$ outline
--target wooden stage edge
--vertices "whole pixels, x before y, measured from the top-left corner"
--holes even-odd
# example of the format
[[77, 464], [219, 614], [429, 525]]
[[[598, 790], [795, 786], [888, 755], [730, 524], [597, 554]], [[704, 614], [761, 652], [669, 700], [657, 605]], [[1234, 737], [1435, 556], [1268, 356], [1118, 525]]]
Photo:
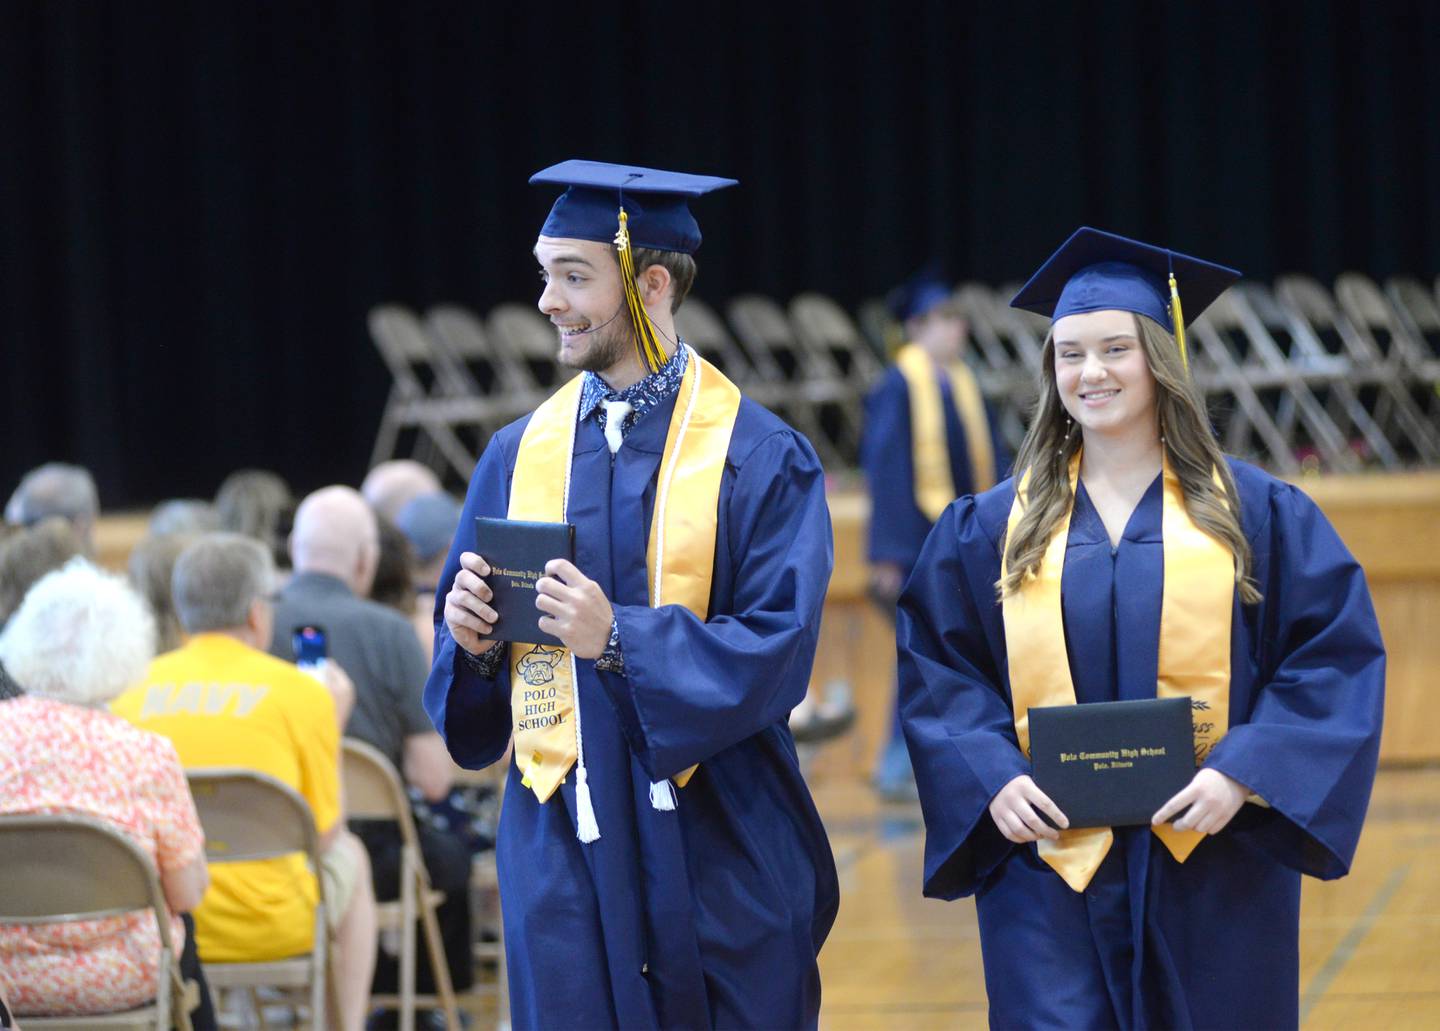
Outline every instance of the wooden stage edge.
[[[1407, 473], [1312, 477], [1296, 482], [1318, 503], [1366, 572], [1389, 655], [1385, 725], [1381, 748], [1381, 762], [1409, 765], [1440, 760], [1440, 692], [1426, 689], [1440, 667], [1440, 470]], [[830, 499], [835, 536], [835, 568], [828, 596], [815, 675], [816, 683], [847, 682], [859, 709], [858, 732], [849, 744], [827, 751], [826, 762], [867, 769], [888, 732], [893, 688], [893, 636], [889, 626], [865, 599], [865, 533], [870, 506], [862, 490], [836, 489]], [[145, 533], [146, 513], [103, 516], [97, 529], [97, 548], [102, 564], [123, 570], [131, 548]]]

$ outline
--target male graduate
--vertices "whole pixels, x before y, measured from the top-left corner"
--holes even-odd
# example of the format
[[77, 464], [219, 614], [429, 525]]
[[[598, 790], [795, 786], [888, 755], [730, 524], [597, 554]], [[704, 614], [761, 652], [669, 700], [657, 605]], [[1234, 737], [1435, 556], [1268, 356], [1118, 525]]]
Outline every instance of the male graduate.
[[[825, 832], [800, 773], [786, 719], [806, 691], [833, 557], [821, 466], [806, 439], [747, 398], [676, 336], [673, 314], [693, 282], [700, 232], [686, 201], [735, 181], [584, 161], [569, 161], [537, 173], [530, 182], [563, 185], [534, 249], [544, 286], [538, 305], [559, 332], [559, 362], [582, 371], [534, 412], [494, 435], [478, 464], [437, 598], [435, 662], [425, 692], [426, 708], [459, 765], [475, 769], [501, 759], [513, 737], [516, 770], [508, 780], [497, 847], [513, 1017], [516, 1027], [814, 1027], [820, 1004], [816, 956], [838, 909], [837, 879]], [[489, 564], [475, 551], [474, 525], [479, 516], [573, 524], [575, 560], [551, 560], [535, 588], [541, 628], [564, 645], [496, 644]]]
[[[982, 397], [974, 374], [964, 360], [968, 329], [949, 285], [928, 269], [895, 290], [887, 301], [904, 330], [906, 341], [885, 374], [866, 397], [861, 459], [871, 497], [868, 552], [871, 597], [891, 615], [933, 523], [954, 498], [992, 488], [1008, 463], [1007, 452]], [[875, 788], [888, 799], [913, 798], [914, 779], [897, 712], [873, 777]]]

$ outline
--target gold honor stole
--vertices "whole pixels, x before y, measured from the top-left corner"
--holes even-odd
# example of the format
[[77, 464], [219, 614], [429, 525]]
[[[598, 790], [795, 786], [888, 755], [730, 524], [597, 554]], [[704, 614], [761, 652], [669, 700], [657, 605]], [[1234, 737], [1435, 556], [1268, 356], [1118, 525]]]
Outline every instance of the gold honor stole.
[[[1166, 456], [1164, 461], [1162, 527], [1164, 574], [1159, 638], [1157, 698], [1187, 696], [1191, 699], [1196, 764], [1198, 768], [1228, 728], [1231, 626], [1235, 574], [1233, 556], [1224, 546], [1196, 526], [1186, 510], [1181, 486]], [[1080, 462], [1079, 451], [1070, 462], [1071, 507], [1049, 542], [1040, 568], [1017, 591], [1003, 598], [1002, 607], [1015, 726], [1021, 750], [1029, 757], [1028, 708], [1077, 703], [1067, 655], [1061, 603], [1061, 580]], [[1084, 890], [1111, 847], [1114, 835], [1109, 827], [1062, 830], [1058, 841], [1038, 841], [1039, 856], [1077, 892]], [[1168, 824], [1152, 827], [1177, 861], [1184, 862], [1204, 835], [1195, 831], [1177, 831]], [[1009, 514], [1007, 541], [1012, 539], [1024, 508], [1029, 476], [1027, 470]]]
[[916, 503], [932, 524], [957, 496], [951, 465], [943, 411], [943, 397], [939, 377], [947, 375], [956, 410], [964, 430], [975, 492], [986, 490], [995, 485], [995, 456], [986, 413], [977, 381], [967, 364], [959, 360], [940, 368], [918, 345], [906, 344], [896, 353], [895, 362], [907, 384], [911, 416], [911, 431]]
[[[662, 457], [647, 554], [650, 605], [680, 604], [703, 621], [708, 613], [718, 523], [720, 482], [741, 398], [736, 386], [691, 348], [670, 423]], [[515, 758], [524, 782], [544, 804], [573, 767], [577, 766], [577, 809], [582, 789], [588, 803], [582, 736], [574, 688], [577, 682], [574, 656], [566, 647], [515, 643], [510, 654]], [[537, 408], [521, 437], [507, 514], [512, 519], [563, 522], [566, 518], [582, 377], [576, 376]], [[669, 786], [663, 782], [652, 785], [652, 800], [658, 808], [674, 808]], [[673, 778], [682, 788], [697, 767], [692, 767]], [[669, 795], [669, 805], [659, 803], [661, 794]]]

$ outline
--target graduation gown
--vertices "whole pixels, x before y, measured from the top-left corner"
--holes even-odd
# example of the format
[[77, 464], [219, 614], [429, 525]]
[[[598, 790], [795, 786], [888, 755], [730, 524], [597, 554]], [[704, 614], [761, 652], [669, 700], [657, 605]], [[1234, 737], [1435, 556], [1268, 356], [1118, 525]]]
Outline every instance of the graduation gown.
[[[933, 524], [916, 502], [910, 397], [907, 382], [897, 366], [891, 365], [865, 398], [865, 424], [860, 457], [869, 490], [872, 509], [869, 527], [868, 554], [870, 562], [894, 562], [909, 573]], [[966, 434], [957, 412], [948, 378], [940, 379], [946, 438], [953, 482], [958, 496], [975, 491]], [[1008, 466], [1008, 454], [998, 433], [997, 423], [987, 405], [997, 476]]]
[[[1003, 838], [988, 814], [989, 801], [1011, 778], [1030, 771], [1016, 741], [1008, 686], [1005, 637], [994, 585], [999, 577], [999, 545], [1014, 496], [1013, 480], [952, 505], [936, 524], [900, 605], [899, 644], [902, 713], [926, 823], [924, 894], [945, 900], [975, 894], [992, 1027], [1085, 1028], [1295, 1027], [1298, 1023], [1298, 929], [1301, 873], [1329, 879], [1349, 872], [1377, 764], [1386, 659], [1363, 573], [1318, 509], [1302, 492], [1234, 459], [1243, 528], [1253, 550], [1253, 576], [1265, 598], [1259, 605], [1233, 604], [1229, 729], [1205, 763], [1254, 790], [1271, 808], [1246, 803], [1227, 828], [1201, 842], [1185, 864], [1178, 864], [1148, 828], [1116, 828], [1114, 845], [1085, 893], [1075, 893], [1039, 858], [1034, 844], [1014, 845]], [[1157, 476], [1114, 549], [1081, 484], [1068, 537], [1061, 593], [1066, 642], [1077, 702], [1155, 697], [1163, 571], [1161, 482]]]
[[[806, 693], [833, 556], [822, 469], [809, 443], [761, 407], [742, 400], [722, 476], [714, 574], [707, 622], [674, 604], [652, 610], [647, 603], [646, 545], [673, 395], [635, 423], [613, 460], [594, 418], [582, 420], [575, 441], [569, 517], [576, 527], [576, 565], [603, 588], [616, 613], [626, 674], [620, 677], [579, 659], [577, 688], [588, 778], [601, 837], [587, 846], [576, 839], [574, 773], [543, 806], [512, 770], [502, 808], [497, 855], [514, 1025], [518, 1028], [585, 1027], [666, 1028], [815, 1026], [819, 1005], [818, 951], [837, 913], [838, 881], [827, 837], [800, 771], [786, 719]], [[477, 769], [501, 759], [511, 735], [509, 676], [484, 679], [464, 660], [443, 619], [443, 596], [455, 577], [460, 550], [472, 550], [474, 517], [506, 515], [514, 462], [527, 418], [495, 434], [477, 466], [437, 600], [435, 661], [425, 691], [425, 706], [459, 766]], [[650, 803], [649, 784], [700, 763], [699, 769], [679, 795], [676, 811], [656, 811]]]

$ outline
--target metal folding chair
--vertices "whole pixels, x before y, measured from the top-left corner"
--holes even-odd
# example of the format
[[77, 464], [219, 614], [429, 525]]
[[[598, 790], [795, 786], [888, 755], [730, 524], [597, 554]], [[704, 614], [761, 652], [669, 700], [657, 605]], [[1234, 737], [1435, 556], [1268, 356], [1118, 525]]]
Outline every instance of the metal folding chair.
[[436, 368], [434, 346], [414, 313], [402, 306], [392, 304], [375, 307], [369, 314], [368, 324], [372, 340], [391, 376], [392, 384], [382, 415], [371, 457], [371, 467], [396, 456], [401, 430], [419, 430], [421, 446], [437, 453], [467, 481], [474, 468], [476, 455], [458, 438], [454, 428], [457, 412], [446, 407], [447, 402], [455, 400], [450, 391], [465, 388], [453, 380], [453, 370], [447, 370], [448, 380]]
[[764, 398], [756, 395], [756, 388], [764, 388], [757, 378], [756, 371], [737, 342], [713, 308], [698, 298], [691, 296], [684, 301], [675, 315], [676, 328], [680, 337], [708, 361], [717, 366], [724, 375], [761, 403], [767, 403]]
[[167, 1030], [174, 1024], [183, 1031], [191, 1031], [189, 1012], [196, 1000], [195, 988], [185, 984], [178, 967], [179, 952], [170, 935], [170, 917], [156, 869], [148, 854], [124, 834], [105, 821], [77, 815], [8, 815], [0, 817], [0, 923], [35, 925], [101, 919], [149, 909], [157, 922], [160, 946], [154, 961], [158, 972], [156, 998], [151, 1003], [124, 1012], [67, 1017], [23, 1016], [24, 1028], [64, 1029], [68, 1031], [120, 1028]]
[[1419, 360], [1411, 372], [1418, 381], [1418, 389], [1425, 394], [1425, 408], [1432, 423], [1440, 423], [1440, 299], [1425, 285], [1409, 277], [1393, 277], [1387, 281], [1386, 289], [1415, 345], [1413, 352]]
[[1291, 275], [1277, 279], [1275, 296], [1310, 325], [1330, 353], [1349, 360], [1346, 382], [1359, 386], [1362, 403], [1401, 457], [1430, 462], [1440, 461], [1440, 432], [1428, 424], [1399, 373], [1399, 363], [1390, 361], [1377, 343], [1366, 320], [1354, 321], [1342, 310], [1324, 287], [1308, 277]]
[[812, 357], [800, 342], [783, 309], [773, 299], [753, 294], [734, 298], [727, 307], [728, 320], [762, 381], [778, 385], [772, 409], [808, 438], [826, 467], [833, 470], [853, 466], [858, 443], [856, 431], [850, 425], [825, 427], [822, 423], [821, 410], [827, 405], [841, 399], [833, 377], [815, 370]]
[[522, 388], [533, 398], [542, 399], [575, 374], [575, 370], [562, 367], [555, 361], [558, 345], [557, 331], [533, 306], [516, 303], [504, 303], [492, 310], [486, 321], [487, 336], [515, 358], [514, 370]]
[[211, 864], [279, 858], [299, 852], [305, 855], [314, 871], [318, 895], [313, 921], [313, 944], [309, 954], [271, 961], [215, 963], [201, 958], [209, 985], [218, 990], [247, 989], [255, 1000], [257, 989], [264, 987], [307, 991], [312, 1028], [328, 1028], [326, 1012], [338, 1012], [330, 949], [318, 835], [309, 804], [287, 784], [265, 774], [240, 768], [187, 769], [187, 777], [206, 838], [206, 860]]
[[[371, 995], [371, 1007], [399, 1010], [400, 1031], [414, 1031], [416, 1005], [442, 1008], [449, 1031], [460, 1031], [459, 1017], [436, 912], [445, 895], [431, 888], [408, 798], [398, 774], [386, 756], [363, 741], [345, 737], [342, 743], [342, 782], [348, 818], [395, 822], [401, 836], [399, 900], [376, 904], [380, 929], [399, 931], [399, 993]], [[426, 947], [438, 991], [434, 995], [419, 996], [416, 992], [416, 921], [423, 925]]]

